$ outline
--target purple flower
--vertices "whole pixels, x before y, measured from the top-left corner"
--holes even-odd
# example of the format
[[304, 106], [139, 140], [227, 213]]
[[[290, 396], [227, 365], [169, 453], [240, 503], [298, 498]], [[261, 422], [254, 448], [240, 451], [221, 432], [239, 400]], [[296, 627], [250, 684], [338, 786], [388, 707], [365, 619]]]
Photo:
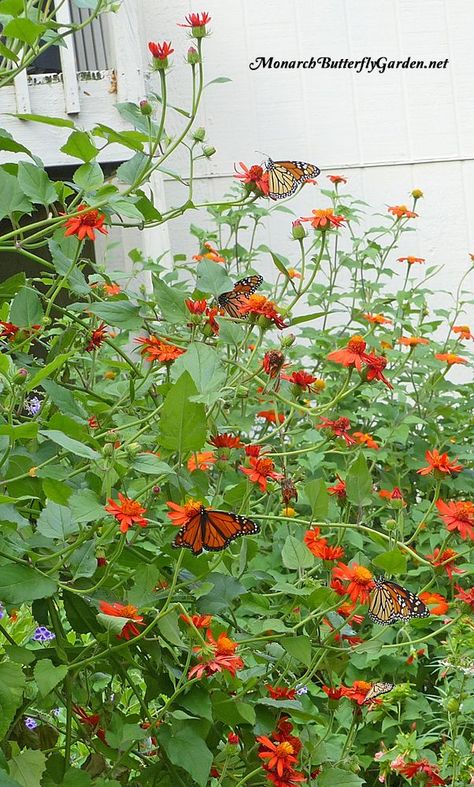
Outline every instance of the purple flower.
[[35, 641], [43, 643], [54, 639], [56, 635], [45, 627], [41, 626], [36, 628], [35, 632], [32, 638]]
[[0, 601], [0, 621], [5, 615], [5, 610], [3, 606]]
[[29, 415], [34, 416], [38, 414], [41, 408], [41, 400], [36, 396], [34, 396], [25, 401], [24, 407]]
[[34, 719], [30, 717], [26, 717], [24, 721], [24, 724], [26, 728], [30, 730], [34, 730], [38, 726], [38, 722]]
[[308, 692], [308, 687], [303, 684], [297, 684], [296, 689], [296, 695], [300, 696], [302, 695], [306, 695]]

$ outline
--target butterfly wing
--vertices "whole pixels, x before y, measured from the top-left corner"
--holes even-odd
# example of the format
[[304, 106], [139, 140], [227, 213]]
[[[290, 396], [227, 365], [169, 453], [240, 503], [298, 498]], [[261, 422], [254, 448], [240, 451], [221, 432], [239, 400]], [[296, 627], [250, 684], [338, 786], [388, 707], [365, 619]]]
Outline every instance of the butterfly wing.
[[320, 170], [317, 166], [305, 162], [291, 161], [272, 161], [270, 158], [266, 164], [266, 168], [269, 178], [269, 190], [268, 195], [271, 199], [276, 200], [286, 198], [292, 195], [297, 190], [298, 186], [320, 174]]
[[249, 297], [261, 286], [264, 278], [260, 275], [253, 275], [237, 281], [233, 289], [218, 296], [218, 303], [232, 318], [237, 319], [242, 317], [241, 311], [241, 307], [245, 305]]
[[364, 704], [372, 701], [378, 697], [389, 692], [394, 688], [394, 684], [386, 682], [380, 682], [373, 684], [365, 697]]
[[375, 590], [372, 592], [368, 616], [372, 621], [381, 625], [391, 625], [400, 621], [404, 621], [414, 618], [423, 618], [429, 616], [429, 610], [419, 597], [407, 589], [393, 582], [382, 579], [375, 580]]
[[217, 510], [202, 508], [200, 512], [191, 518], [188, 523], [181, 528], [173, 542], [173, 546], [190, 549], [194, 555], [200, 555], [204, 549], [208, 551], [222, 551], [235, 539], [241, 536], [257, 534], [260, 530], [259, 526], [251, 520], [243, 516], [234, 513]]

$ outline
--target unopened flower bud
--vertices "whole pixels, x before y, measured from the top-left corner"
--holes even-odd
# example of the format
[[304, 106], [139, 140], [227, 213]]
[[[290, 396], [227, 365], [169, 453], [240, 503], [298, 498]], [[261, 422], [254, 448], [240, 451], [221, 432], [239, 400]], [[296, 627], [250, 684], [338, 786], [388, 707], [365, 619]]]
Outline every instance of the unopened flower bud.
[[212, 146], [204, 146], [203, 149], [203, 155], [208, 158], [212, 157], [216, 152], [216, 148]]
[[387, 519], [385, 523], [385, 526], [387, 530], [391, 531], [396, 529], [397, 527], [397, 523], [395, 519]]
[[281, 346], [282, 348], [289, 347], [293, 345], [297, 337], [293, 334], [287, 334], [287, 335], [281, 338]]
[[154, 110], [148, 100], [144, 99], [145, 100], [141, 100], [139, 105], [141, 114], [145, 116], [150, 116]]
[[206, 133], [204, 128], [203, 127], [199, 127], [192, 133], [192, 137], [195, 141], [202, 142], [205, 138]]
[[416, 200], [420, 199], [420, 198], [424, 197], [423, 191], [422, 191], [419, 189], [414, 189], [411, 193], [412, 197]]
[[247, 398], [249, 393], [247, 388], [244, 386], [237, 386], [236, 391], [236, 396], [239, 398]]
[[292, 224], [292, 237], [295, 239], [300, 240], [306, 237], [306, 231], [301, 221], [296, 219]]
[[26, 381], [26, 380], [28, 376], [28, 372], [25, 368], [21, 368], [16, 371], [16, 372], [12, 379], [12, 382], [16, 384], [21, 384]]
[[154, 485], [152, 489], [153, 494], [158, 495], [161, 493], [161, 487], [158, 485]]
[[195, 47], [191, 47], [188, 49], [187, 56], [187, 60], [189, 64], [194, 65], [195, 65], [201, 62], [201, 59], [199, 54]]

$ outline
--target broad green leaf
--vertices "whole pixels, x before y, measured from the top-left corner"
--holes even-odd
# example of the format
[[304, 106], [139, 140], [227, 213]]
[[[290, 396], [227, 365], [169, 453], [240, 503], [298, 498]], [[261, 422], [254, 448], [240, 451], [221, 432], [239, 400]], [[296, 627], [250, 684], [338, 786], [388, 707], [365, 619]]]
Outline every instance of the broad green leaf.
[[65, 613], [68, 621], [72, 628], [76, 633], [87, 634], [91, 632], [97, 632], [100, 628], [97, 622], [96, 614], [93, 608], [88, 604], [78, 595], [67, 591], [63, 591], [63, 600]]
[[133, 459], [132, 468], [141, 474], [154, 475], [169, 475], [174, 472], [171, 467], [154, 454], [140, 454]]
[[37, 436], [39, 425], [35, 422], [28, 423], [15, 425], [5, 424], [0, 424], [0, 435], [8, 435], [12, 440], [33, 438]]
[[[116, 103], [116, 108], [123, 119], [132, 124], [137, 129], [145, 134], [149, 138], [150, 126], [150, 119], [146, 117], [142, 114], [138, 105], [131, 102]], [[152, 134], [157, 134], [158, 130], [158, 125], [151, 120], [151, 126]]]
[[346, 492], [348, 501], [355, 505], [360, 506], [368, 505], [371, 501], [372, 497], [372, 481], [365, 456], [360, 453], [350, 466], [346, 478]]
[[51, 597], [56, 590], [56, 583], [51, 579], [39, 573], [31, 567], [12, 563], [2, 565], [0, 573], [0, 599], [5, 602], [17, 605], [26, 602], [30, 602], [36, 599]]
[[73, 257], [64, 252], [68, 245], [72, 248], [72, 245], [76, 246], [77, 242], [75, 238], [63, 238], [61, 246], [55, 238], [50, 238], [48, 244], [52, 258], [52, 262], [58, 274], [66, 278], [67, 284], [73, 292], [82, 295], [90, 293], [90, 288], [82, 272], [76, 264], [71, 271], [71, 265]]
[[24, 9], [24, 4], [23, 0], [0, 0], [0, 14], [10, 15], [15, 17], [21, 14]]
[[117, 177], [122, 182], [130, 185], [140, 180], [144, 172], [149, 161], [148, 157], [143, 152], [137, 152], [133, 157], [119, 166], [117, 170]]
[[234, 283], [227, 274], [222, 264], [214, 262], [207, 259], [200, 261], [197, 267], [197, 280], [196, 284], [197, 288], [204, 293], [210, 293], [216, 297], [222, 293], [233, 289]]
[[293, 636], [282, 637], [279, 641], [282, 646], [287, 652], [292, 657], [303, 664], [307, 667], [310, 667], [311, 663], [311, 641], [309, 637], [302, 635], [297, 636], [291, 637]]
[[159, 622], [157, 627], [160, 633], [164, 638], [166, 640], [172, 644], [185, 649], [186, 646], [181, 636], [179, 626], [179, 616], [175, 609], [171, 609]]
[[79, 526], [73, 522], [71, 512], [69, 508], [51, 501], [48, 501], [37, 520], [37, 528], [40, 533], [46, 537], [66, 541], [69, 536], [79, 531]]
[[76, 402], [73, 392], [52, 380], [47, 379], [43, 381], [42, 386], [50, 399], [59, 409], [61, 413], [65, 414], [84, 422], [86, 419], [86, 414], [82, 407]]
[[73, 491], [71, 487], [59, 480], [54, 479], [45, 478], [42, 484], [44, 493], [46, 497], [49, 500], [61, 506], [66, 506], [71, 496]]
[[23, 113], [19, 113], [14, 116], [22, 120], [43, 123], [49, 125], [60, 127], [65, 127], [74, 128], [74, 123], [72, 120], [63, 118], [46, 116], [42, 115]]
[[51, 375], [65, 364], [73, 354], [73, 351], [58, 355], [48, 364], [39, 370], [32, 378], [28, 380], [25, 386], [25, 390], [29, 392], [38, 386], [43, 380]]
[[138, 330], [141, 326], [141, 319], [139, 315], [139, 307], [135, 306], [126, 300], [118, 300], [118, 301], [98, 303], [87, 306], [87, 310], [106, 322], [108, 325], [133, 330]]
[[163, 447], [181, 453], [187, 453], [191, 451], [199, 451], [205, 443], [207, 434], [205, 405], [192, 402], [190, 398], [196, 395], [198, 391], [189, 373], [185, 371], [171, 387], [164, 402], [160, 417], [160, 442]]
[[157, 736], [159, 741], [170, 761], [190, 774], [194, 782], [201, 787], [206, 787], [213, 759], [213, 755], [202, 738], [197, 732], [192, 722], [180, 722], [176, 729], [172, 729], [167, 725], [158, 729]]
[[394, 549], [376, 556], [372, 561], [373, 565], [389, 574], [400, 575], [406, 574], [407, 568], [407, 557], [398, 549]]
[[6, 300], [12, 299], [24, 285], [26, 281], [25, 273], [19, 272], [8, 278], [0, 284], [0, 303]]
[[172, 369], [172, 380], [178, 379], [184, 371], [188, 371], [192, 378], [196, 386], [199, 393], [203, 395], [215, 391], [221, 391], [226, 379], [226, 373], [216, 349], [206, 344], [200, 343], [191, 343], [184, 354], [179, 357], [174, 363]]
[[[0, 129], [0, 150], [18, 153], [24, 153], [31, 157], [31, 151], [23, 145], [15, 140], [13, 138], [10, 134], [3, 129]], [[2, 13], [0, 3], [0, 14]]]
[[192, 714], [212, 721], [212, 708], [210, 695], [205, 689], [195, 684], [186, 694], [185, 697], [181, 696], [178, 701], [180, 705]]
[[29, 19], [23, 17], [14, 19], [7, 23], [3, 29], [2, 35], [6, 38], [12, 38], [17, 39], [31, 45], [35, 44], [37, 42], [45, 28], [44, 25], [38, 24]]
[[83, 523], [88, 523], [103, 518], [106, 514], [103, 504], [101, 504], [96, 494], [91, 489], [80, 489], [72, 495], [69, 501], [69, 506], [71, 510], [72, 517], [74, 522]]
[[[23, 697], [23, 691], [26, 685], [26, 678], [23, 672], [21, 665], [14, 663], [3, 661], [0, 665], [0, 738], [3, 739], [5, 734], [8, 730]], [[1, 599], [5, 600], [3, 594]]]
[[366, 781], [355, 774], [354, 773], [337, 768], [330, 768], [322, 770], [317, 779], [318, 787], [340, 787], [360, 787], [366, 783]]
[[74, 579], [81, 577], [91, 577], [97, 569], [96, 543], [95, 540], [90, 540], [80, 545], [72, 554], [69, 559]]
[[150, 601], [155, 595], [155, 589], [159, 580], [159, 571], [157, 567], [152, 565], [142, 565], [135, 571], [134, 578], [134, 584], [128, 593], [128, 602], [139, 608], [145, 605], [149, 605]]
[[18, 182], [23, 191], [33, 203], [39, 203], [43, 205], [48, 205], [57, 201], [57, 193], [53, 183], [49, 179], [47, 174], [44, 170], [33, 164], [25, 162], [20, 162], [18, 166]]
[[73, 182], [86, 192], [94, 191], [102, 185], [104, 181], [104, 174], [100, 166], [97, 162], [87, 162], [77, 168], [73, 176]]
[[207, 575], [206, 579], [213, 584], [213, 588], [199, 599], [198, 604], [198, 612], [205, 614], [217, 614], [221, 611], [228, 609], [234, 599], [246, 593], [246, 588], [234, 577], [216, 572], [212, 572]]
[[22, 287], [12, 302], [10, 310], [10, 321], [15, 324], [24, 328], [29, 328], [34, 325], [40, 324], [44, 314], [40, 298], [35, 291], [26, 287]]
[[89, 162], [97, 156], [98, 150], [91, 140], [89, 134], [84, 131], [79, 131], [75, 130], [70, 135], [67, 141], [60, 149], [64, 154], [80, 159], [85, 162]]
[[62, 432], [57, 430], [41, 430], [40, 434], [63, 448], [67, 451], [78, 456], [94, 460], [100, 459], [100, 454], [85, 444], [71, 438], [66, 435]]
[[318, 521], [324, 520], [328, 515], [329, 497], [324, 479], [319, 478], [317, 479], [313, 479], [305, 484], [304, 490], [312, 511], [312, 518]]
[[184, 302], [187, 297], [189, 297], [189, 293], [184, 292], [178, 288], [170, 287], [161, 279], [157, 279], [154, 284], [154, 288], [156, 297], [157, 304], [165, 320], [171, 323], [183, 323], [188, 313]]
[[34, 677], [38, 687], [39, 692], [42, 697], [46, 697], [66, 676], [68, 672], [66, 665], [55, 666], [49, 659], [40, 659], [36, 664], [34, 670]]
[[298, 570], [312, 567], [314, 563], [314, 557], [304, 544], [296, 538], [294, 536], [288, 535], [285, 541], [282, 551], [282, 560], [283, 564], [287, 569], [294, 570]]
[[42, 751], [38, 750], [27, 749], [22, 751], [8, 762], [10, 776], [22, 787], [38, 787], [41, 783], [41, 779], [46, 766], [46, 756]]
[[32, 205], [20, 187], [17, 178], [10, 174], [0, 167], [0, 220], [7, 216], [17, 213], [24, 214], [29, 213], [32, 209]]

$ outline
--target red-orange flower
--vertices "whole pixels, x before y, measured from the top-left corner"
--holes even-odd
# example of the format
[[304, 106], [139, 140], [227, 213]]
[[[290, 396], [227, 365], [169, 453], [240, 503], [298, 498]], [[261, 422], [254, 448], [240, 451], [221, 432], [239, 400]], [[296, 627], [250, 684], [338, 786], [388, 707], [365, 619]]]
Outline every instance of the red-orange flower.
[[262, 759], [268, 760], [266, 767], [270, 770], [275, 770], [280, 777], [283, 775], [285, 769], [291, 768], [293, 763], [297, 761], [294, 751], [294, 747], [290, 741], [279, 741], [275, 742], [266, 736], [258, 736], [256, 740], [261, 744], [258, 755]]
[[344, 480], [337, 474], [336, 475], [338, 482], [332, 486], [328, 487], [327, 488], [328, 493], [337, 497], [342, 500], [346, 498], [346, 484]]
[[149, 50], [154, 58], [162, 61], [167, 59], [168, 56], [174, 52], [174, 50], [171, 46], [171, 42], [167, 42], [165, 41], [161, 44], [155, 42], [149, 41], [148, 46]]
[[293, 700], [296, 696], [296, 689], [291, 689], [287, 687], [274, 687], [268, 684], [264, 686], [271, 698], [277, 700], [286, 699]]
[[330, 429], [335, 437], [342, 437], [347, 445], [353, 445], [356, 441], [348, 432], [351, 423], [347, 417], [342, 416], [335, 420], [330, 420], [324, 417], [321, 417], [321, 423], [317, 425], [317, 429]]
[[74, 712], [79, 718], [82, 723], [93, 728], [93, 732], [105, 743], [105, 730], [99, 726], [100, 722], [100, 714], [88, 714], [83, 707], [77, 705], [73, 705], [72, 708]]
[[388, 212], [392, 213], [397, 219], [408, 218], [413, 218], [418, 217], [418, 214], [410, 210], [404, 205], [399, 205], [395, 206], [388, 207]]
[[262, 194], [267, 195], [269, 191], [269, 174], [259, 165], [253, 165], [249, 168], [242, 162], [240, 162], [240, 167], [244, 170], [240, 173], [236, 170], [235, 178], [239, 179], [242, 183], [255, 186]]
[[[302, 783], [307, 781], [303, 774], [291, 768], [288, 768], [283, 771], [281, 778], [276, 772], [267, 771], [265, 774], [266, 778], [276, 787], [299, 787]], [[266, 766], [263, 767], [266, 771]]]
[[361, 624], [364, 620], [364, 616], [362, 615], [353, 614], [354, 609], [356, 608], [356, 604], [351, 602], [346, 601], [339, 607], [337, 609], [338, 614], [345, 618], [350, 618], [350, 624]]
[[178, 24], [178, 26], [183, 27], [195, 28], [196, 27], [203, 27], [207, 25], [211, 20], [211, 18], [207, 11], [200, 13], [191, 13], [186, 16], [186, 24]]
[[406, 506], [406, 502], [404, 500], [403, 495], [399, 487], [395, 487], [391, 490], [380, 490], [379, 495], [382, 499], [386, 499], [391, 501], [398, 500], [402, 501], [402, 506]]
[[467, 364], [468, 360], [456, 354], [452, 353], [438, 353], [434, 355], [436, 359], [446, 362], [450, 366], [456, 364]]
[[200, 500], [190, 499], [182, 506], [171, 501], [167, 501], [167, 505], [170, 510], [167, 514], [167, 516], [171, 521], [174, 526], [181, 527], [187, 524], [200, 510], [203, 504]]
[[0, 321], [1, 330], [0, 334], [0, 338], [4, 338], [12, 341], [20, 329], [19, 327], [10, 322]]
[[189, 616], [184, 614], [180, 614], [180, 618], [189, 625], [191, 624], [197, 628], [207, 628], [211, 625], [212, 621], [212, 615], [202, 615], [196, 614]]
[[265, 492], [267, 488], [267, 479], [280, 480], [283, 478], [283, 474], [275, 471], [275, 467], [273, 461], [268, 458], [257, 458], [251, 457], [249, 459], [251, 467], [247, 468], [242, 466], [239, 469], [254, 483], [258, 484], [262, 492]]
[[202, 471], [207, 471], [216, 462], [216, 458], [213, 451], [208, 451], [204, 452], [200, 452], [196, 454], [191, 456], [187, 463], [187, 467], [190, 472], [193, 472], [198, 469]]
[[467, 604], [474, 609], [474, 586], [466, 590], [460, 586], [456, 584], [455, 587], [457, 591], [455, 598]]
[[323, 560], [340, 560], [344, 555], [344, 548], [340, 546], [329, 546], [326, 538], [320, 536], [320, 527], [315, 527], [305, 532], [304, 542], [313, 555]]
[[253, 293], [240, 308], [240, 314], [243, 315], [250, 314], [255, 317], [261, 316], [274, 323], [277, 328], [282, 329], [286, 327], [283, 319], [279, 313], [274, 302], [268, 299], [263, 295], [257, 293]]
[[433, 615], [445, 615], [448, 609], [448, 603], [445, 597], [440, 594], [427, 591], [419, 594], [419, 598], [428, 606], [430, 606], [430, 613]]
[[438, 766], [431, 764], [428, 760], [424, 759], [419, 761], [411, 763], [402, 763], [392, 766], [394, 770], [403, 775], [408, 779], [411, 779], [419, 774], [423, 781], [424, 787], [437, 787], [440, 785], [445, 785], [448, 783], [440, 777]]
[[197, 314], [199, 315], [204, 313], [206, 309], [207, 305], [207, 300], [198, 300], [186, 299], [185, 304], [187, 308], [191, 314]]
[[272, 423], [276, 423], [277, 419], [279, 424], [281, 424], [284, 422], [285, 418], [284, 414], [280, 413], [277, 414], [272, 410], [268, 411], [259, 411], [256, 416], [264, 418], [267, 422]]
[[118, 503], [112, 499], [108, 498], [108, 505], [104, 508], [109, 513], [111, 513], [120, 524], [120, 531], [126, 533], [134, 523], [141, 527], [146, 527], [149, 521], [141, 515], [146, 512], [146, 508], [142, 507], [137, 501], [126, 497], [119, 492], [118, 495], [120, 503]]
[[401, 336], [397, 341], [400, 345], [401, 344], [405, 346], [414, 347], [418, 345], [428, 345], [430, 341], [425, 338], [419, 337], [405, 337]]
[[471, 332], [469, 326], [465, 325], [460, 325], [458, 326], [453, 326], [453, 332], [460, 335], [459, 336], [460, 339], [465, 340], [474, 339], [474, 335]]
[[299, 272], [294, 268], [288, 268], [287, 271], [290, 279], [298, 278], [302, 278], [302, 274]]
[[404, 256], [406, 257], [402, 257], [398, 258], [398, 261], [402, 262], [406, 262], [410, 265], [417, 263], [421, 264], [425, 262], [425, 258], [421, 258], [414, 256]]
[[262, 451], [262, 446], [260, 445], [255, 445], [249, 444], [245, 446], [245, 454], [250, 457], [259, 457]]
[[344, 588], [345, 593], [350, 597], [353, 602], [368, 603], [370, 592], [374, 585], [372, 573], [364, 566], [357, 564], [347, 565], [339, 561], [338, 565], [332, 569], [333, 577], [345, 583]]
[[225, 262], [225, 258], [213, 247], [211, 243], [205, 241], [204, 245], [205, 251], [197, 255], [192, 256], [195, 261], [200, 261], [204, 259], [209, 259], [214, 262], [219, 263]]
[[221, 632], [216, 641], [209, 629], [207, 632], [207, 640], [209, 644], [204, 648], [193, 648], [198, 654], [199, 663], [190, 669], [188, 676], [189, 679], [195, 678], [201, 678], [203, 675], [210, 676], [219, 672], [226, 671], [230, 672], [232, 676], [235, 676], [236, 672], [244, 667], [244, 663], [240, 657], [235, 655], [238, 644], [229, 638], [226, 632]]
[[102, 322], [97, 328], [93, 330], [90, 336], [89, 341], [85, 349], [87, 353], [90, 352], [100, 347], [107, 336], [109, 335], [105, 325], [106, 324]]
[[224, 434], [218, 434], [211, 436], [208, 442], [215, 446], [217, 448], [227, 448], [232, 449], [241, 447], [241, 441], [239, 436], [235, 436], [231, 434], [222, 433]]
[[454, 566], [454, 562], [459, 555], [455, 550], [450, 548], [444, 549], [442, 553], [438, 547], [436, 547], [433, 554], [426, 555], [426, 558], [429, 559], [433, 566], [443, 568], [450, 579], [452, 579], [453, 574], [463, 574], [464, 572], [460, 569]]
[[458, 473], [463, 470], [463, 466], [457, 463], [457, 459], [451, 461], [446, 452], [440, 454], [436, 448], [431, 451], [427, 449], [425, 455], [428, 465], [417, 470], [417, 473], [421, 475], [427, 475], [433, 473], [440, 473], [446, 475], [450, 475], [454, 473]]
[[364, 681], [354, 681], [352, 686], [348, 687], [343, 685], [339, 687], [330, 687], [323, 685], [322, 689], [327, 695], [329, 699], [338, 700], [343, 697], [347, 697], [361, 706], [365, 701], [366, 696], [371, 687], [371, 684]]
[[357, 431], [353, 433], [353, 437], [355, 438], [356, 442], [365, 446], [370, 449], [378, 450], [379, 445], [370, 434]]
[[332, 227], [338, 228], [347, 219], [341, 215], [335, 215], [332, 208], [326, 209], [317, 209], [312, 210], [313, 217], [301, 217], [301, 221], [309, 221], [312, 227], [318, 230], [326, 231]]
[[298, 371], [294, 371], [291, 375], [282, 374], [281, 377], [286, 380], [299, 387], [303, 391], [308, 391], [312, 390], [312, 384], [316, 382], [319, 379], [303, 370]]
[[161, 363], [170, 363], [172, 362], [185, 352], [185, 350], [174, 345], [164, 342], [155, 336], [150, 336], [146, 337], [138, 337], [135, 341], [143, 346], [140, 352], [142, 356], [146, 356], [146, 360], [149, 362], [158, 361]]
[[347, 179], [345, 177], [338, 175], [328, 175], [327, 177], [333, 184], [337, 185], [340, 183], [347, 183]]
[[361, 335], [354, 335], [349, 341], [346, 347], [332, 352], [327, 357], [328, 360], [341, 364], [345, 367], [354, 366], [359, 372], [362, 368], [362, 366], [366, 359], [366, 343]]
[[143, 625], [143, 616], [137, 615], [138, 611], [136, 607], [132, 605], [123, 605], [119, 603], [115, 603], [111, 604], [104, 601], [99, 601], [99, 608], [102, 613], [109, 616], [126, 618], [130, 619], [124, 625], [118, 638], [123, 638], [129, 640], [131, 636], [137, 636], [141, 633], [135, 624]]
[[121, 290], [121, 286], [115, 283], [111, 283], [113, 284], [104, 284], [103, 288], [106, 295], [110, 296], [114, 296], [120, 294]]
[[436, 500], [436, 506], [446, 526], [448, 531], [458, 531], [462, 538], [474, 540], [474, 503], [467, 501], [451, 501], [446, 503], [442, 500]]
[[103, 234], [108, 234], [108, 230], [103, 226], [105, 219], [105, 215], [94, 209], [87, 210], [88, 206], [85, 204], [80, 204], [76, 211], [88, 211], [81, 215], [70, 217], [65, 224], [66, 227], [65, 236], [70, 236], [75, 235], [81, 241], [88, 237], [91, 241], [95, 241], [95, 229]]
[[383, 325], [387, 324], [393, 324], [393, 321], [381, 314], [363, 313], [362, 317], [370, 323]]
[[383, 372], [387, 364], [387, 359], [383, 356], [377, 356], [373, 354], [367, 354], [365, 358], [365, 362], [367, 366], [366, 375], [367, 381], [378, 380], [383, 382], [389, 389], [393, 389], [393, 386], [385, 376]]

